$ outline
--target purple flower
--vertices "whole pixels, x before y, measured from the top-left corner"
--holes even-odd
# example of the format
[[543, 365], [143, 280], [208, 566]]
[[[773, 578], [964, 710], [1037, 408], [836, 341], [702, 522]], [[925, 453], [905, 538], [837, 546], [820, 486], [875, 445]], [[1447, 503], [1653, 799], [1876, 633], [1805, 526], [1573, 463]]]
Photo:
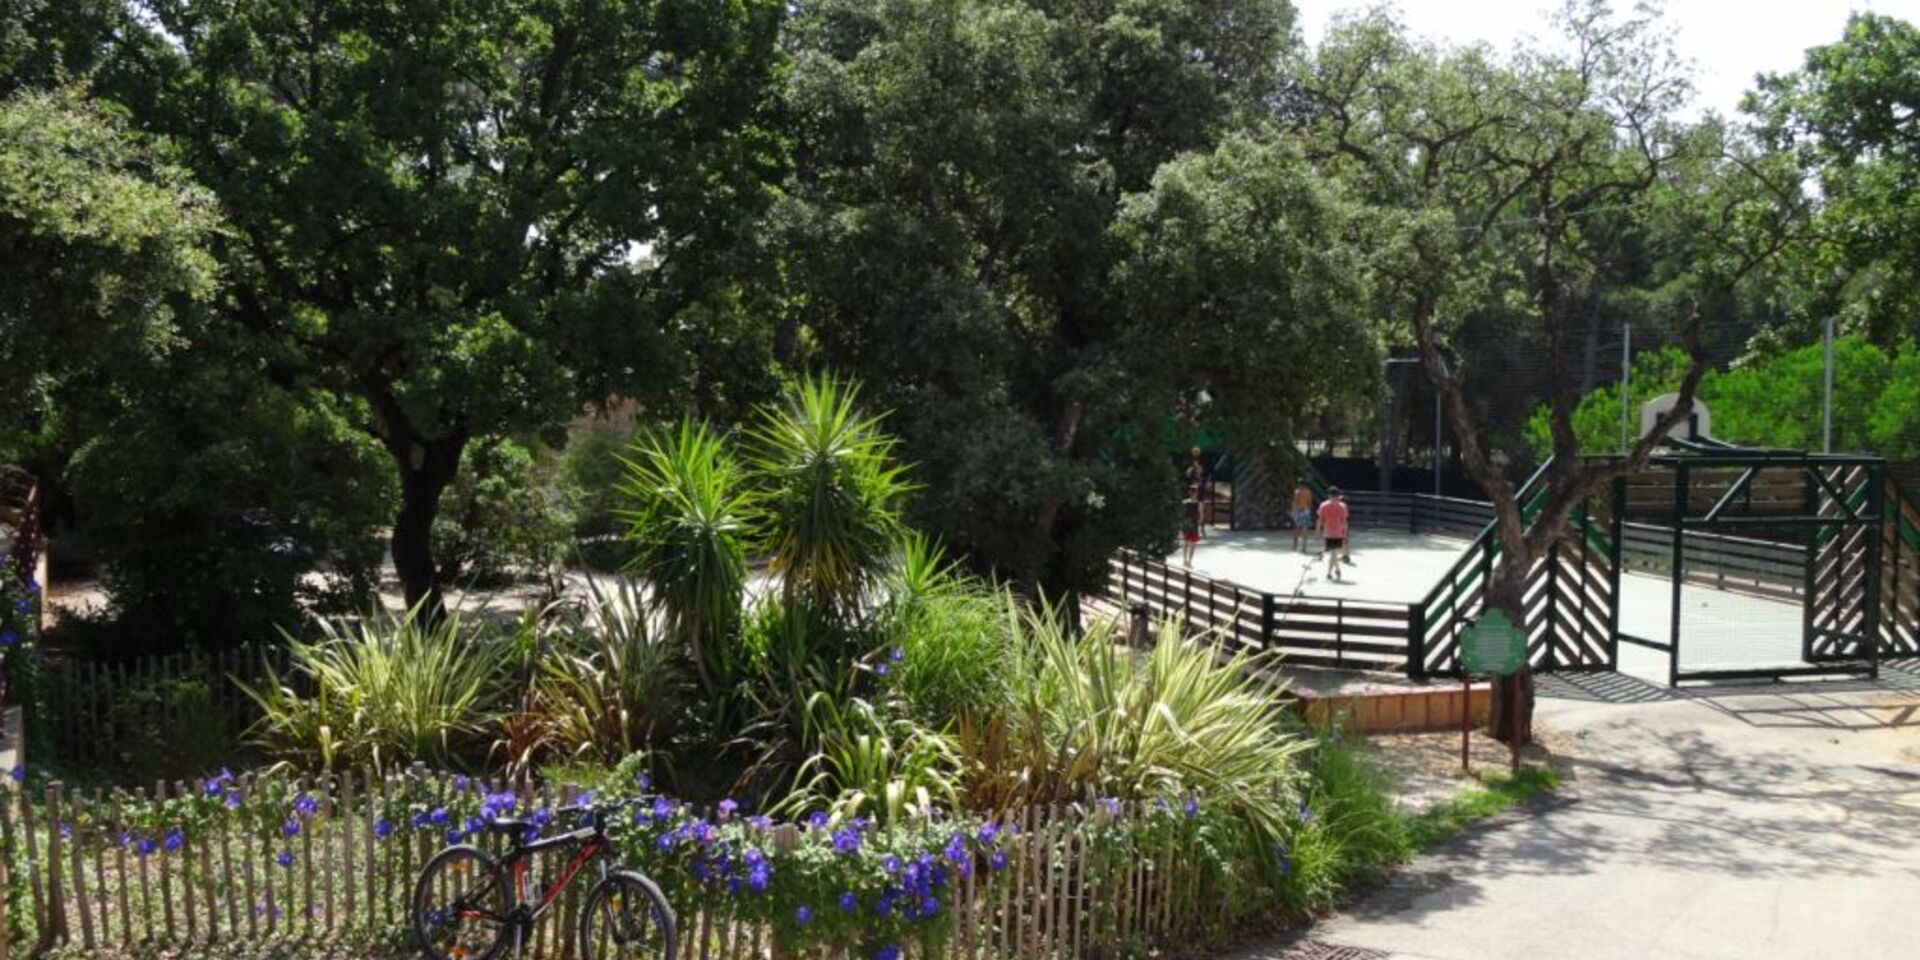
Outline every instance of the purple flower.
[[958, 862], [966, 858], [965, 838], [963, 834], [956, 833], [949, 840], [943, 851], [943, 855], [950, 861]]
[[893, 909], [893, 899], [889, 896], [883, 895], [876, 903], [875, 908], [876, 914], [883, 919], [890, 917]]
[[795, 911], [795, 920], [797, 925], [804, 926], [808, 924], [812, 917], [811, 910], [804, 904], [797, 907]]
[[673, 804], [664, 797], [659, 797], [654, 800], [652, 807], [653, 816], [656, 821], [664, 822], [672, 818], [673, 812]]
[[0, 647], [11, 647], [18, 644], [19, 638], [16, 632], [12, 630], [0, 631]]
[[922, 917], [930, 919], [938, 913], [939, 907], [938, 901], [931, 897], [925, 897], [920, 904], [920, 912]]
[[902, 951], [898, 945], [889, 944], [880, 948], [874, 956], [874, 960], [901, 960]]
[[448, 810], [444, 807], [439, 807], [432, 810], [428, 816], [428, 822], [435, 826], [443, 826], [448, 823], [450, 816]]
[[861, 840], [858, 832], [850, 828], [838, 831], [834, 834], [833, 845], [836, 851], [845, 854], [850, 855], [858, 852], [861, 846]]
[[455, 774], [452, 780], [453, 787], [457, 791], [464, 791], [468, 789], [471, 781], [465, 774]]
[[846, 891], [841, 894], [839, 900], [839, 907], [842, 912], [851, 913], [858, 909], [858, 899], [855, 893], [851, 891]]
[[388, 838], [391, 834], [393, 830], [393, 825], [386, 819], [383, 818], [376, 821], [372, 828], [374, 836], [378, 840], [383, 840]]
[[817, 829], [826, 827], [830, 821], [829, 815], [822, 811], [817, 811], [808, 816], [807, 823], [810, 828]]
[[663, 853], [671, 850], [675, 844], [677, 839], [676, 835], [671, 832], [663, 832], [658, 837], [656, 841], [657, 848]]
[[977, 840], [983, 846], [990, 846], [998, 839], [999, 829], [996, 824], [990, 822], [982, 825], [977, 834]]
[[904, 649], [900, 647], [894, 647], [891, 652], [890, 657], [893, 662], [898, 663], [903, 662], [906, 656]]
[[530, 818], [530, 823], [536, 828], [543, 828], [551, 822], [552, 815], [551, 811], [545, 808], [541, 808], [534, 811]]
[[274, 859], [276, 864], [284, 869], [290, 869], [294, 864], [296, 859], [294, 854], [290, 851], [283, 851], [276, 855]]
[[444, 837], [446, 844], [453, 845], [461, 843], [466, 837], [461, 830], [454, 828], [446, 830]]
[[714, 827], [703, 819], [693, 825], [691, 833], [696, 843], [703, 846], [712, 843], [714, 839]]
[[58, 832], [62, 838], [70, 840], [73, 835], [73, 830], [71, 824], [65, 821], [61, 821], [58, 825]]
[[767, 888], [770, 877], [770, 868], [765, 862], [755, 865], [750, 869], [747, 882], [749, 889], [756, 893], [763, 893]]
[[284, 822], [281, 828], [282, 834], [286, 837], [291, 838], [299, 836], [301, 832], [301, 827], [298, 821], [290, 819]]
[[1007, 866], [1008, 858], [1006, 851], [1001, 850], [995, 852], [991, 857], [989, 861], [990, 870], [997, 871], [1003, 870]]
[[1121, 813], [1122, 807], [1121, 801], [1115, 797], [1102, 797], [1097, 800], [1108, 816], [1117, 816]]
[[739, 808], [738, 802], [730, 798], [721, 800], [717, 807], [718, 818], [723, 821], [729, 819]]
[[429, 818], [427, 813], [423, 811], [416, 811], [411, 818], [411, 827], [417, 830], [425, 828], [429, 823]]
[[890, 671], [889, 664], [883, 662], [875, 665], [874, 672], [879, 676], [884, 677], [889, 675]]
[[1196, 800], [1190, 797], [1185, 802], [1183, 806], [1183, 810], [1186, 816], [1190, 818], [1197, 816], [1199, 810], [1198, 805]]
[[145, 857], [153, 853], [156, 849], [156, 845], [154, 841], [148, 838], [140, 838], [135, 844], [135, 849], [138, 856]]
[[1315, 817], [1315, 813], [1311, 807], [1303, 799], [1299, 808], [1299, 819], [1301, 823], [1309, 823], [1313, 821]]
[[309, 794], [303, 792], [296, 797], [294, 804], [294, 811], [301, 816], [310, 816], [316, 812], [319, 806], [317, 800]]
[[748, 824], [754, 828], [760, 830], [769, 830], [772, 826], [772, 821], [771, 817], [764, 815], [756, 815], [747, 818]]
[[238, 810], [242, 804], [242, 800], [241, 795], [237, 792], [230, 792], [226, 794], [225, 803], [225, 807], [230, 810]]
[[640, 771], [635, 773], [635, 780], [636, 786], [639, 790], [644, 791], [650, 790], [652, 786], [652, 782], [650, 776], [644, 771]]
[[900, 872], [901, 868], [901, 860], [896, 856], [890, 854], [883, 859], [883, 870], [889, 874], [894, 874]]
[[9, 772], [9, 776], [12, 781], [16, 783], [23, 783], [26, 778], [26, 769], [23, 764], [16, 764]]
[[743, 856], [744, 862], [750, 866], [756, 866], [766, 862], [766, 857], [763, 851], [756, 847], [750, 847], [745, 852]]
[[182, 830], [176, 827], [165, 836], [163, 844], [164, 850], [168, 852], [177, 852], [184, 844], [186, 839]]

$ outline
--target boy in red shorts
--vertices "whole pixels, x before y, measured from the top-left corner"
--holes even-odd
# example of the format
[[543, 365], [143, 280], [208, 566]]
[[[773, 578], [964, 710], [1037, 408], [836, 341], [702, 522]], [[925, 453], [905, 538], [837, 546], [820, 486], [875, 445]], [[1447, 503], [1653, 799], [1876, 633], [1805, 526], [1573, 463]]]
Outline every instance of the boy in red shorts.
[[1341, 580], [1340, 563], [1349, 533], [1348, 529], [1349, 511], [1344, 499], [1344, 493], [1339, 487], [1332, 487], [1328, 493], [1328, 499], [1320, 505], [1318, 512], [1319, 523], [1325, 542], [1325, 555], [1328, 562], [1327, 577], [1332, 580]]

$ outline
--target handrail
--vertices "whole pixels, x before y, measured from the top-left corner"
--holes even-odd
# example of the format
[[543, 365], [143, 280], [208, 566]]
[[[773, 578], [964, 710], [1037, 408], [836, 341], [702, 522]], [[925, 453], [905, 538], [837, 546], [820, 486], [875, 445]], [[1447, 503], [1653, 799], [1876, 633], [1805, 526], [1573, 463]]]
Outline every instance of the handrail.
[[[1478, 562], [1477, 554], [1484, 549], [1491, 549], [1497, 552], [1497, 543], [1493, 535], [1499, 522], [1497, 512], [1495, 516], [1469, 544], [1458, 561], [1442, 575], [1435, 587], [1421, 602], [1419, 608], [1424, 609], [1436, 601], [1443, 590], [1470, 565]], [[1550, 456], [1515, 493], [1515, 497], [1522, 505], [1523, 519], [1534, 507], [1529, 501], [1545, 493], [1544, 488], [1530, 493], [1535, 485], [1543, 480], [1553, 461]]]

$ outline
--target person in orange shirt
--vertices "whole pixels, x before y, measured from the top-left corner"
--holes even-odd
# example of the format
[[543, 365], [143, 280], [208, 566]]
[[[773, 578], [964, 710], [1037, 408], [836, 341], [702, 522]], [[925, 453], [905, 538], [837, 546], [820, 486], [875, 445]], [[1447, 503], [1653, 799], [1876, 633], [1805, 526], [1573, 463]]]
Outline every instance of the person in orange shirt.
[[1321, 504], [1318, 511], [1319, 524], [1325, 541], [1325, 554], [1328, 564], [1327, 575], [1330, 580], [1341, 580], [1340, 563], [1348, 537], [1349, 510], [1345, 503], [1343, 491], [1337, 486], [1329, 489], [1329, 499]]
[[1290, 506], [1290, 512], [1293, 529], [1293, 546], [1296, 552], [1302, 551], [1307, 536], [1313, 526], [1315, 503], [1315, 498], [1304, 477], [1297, 479]]

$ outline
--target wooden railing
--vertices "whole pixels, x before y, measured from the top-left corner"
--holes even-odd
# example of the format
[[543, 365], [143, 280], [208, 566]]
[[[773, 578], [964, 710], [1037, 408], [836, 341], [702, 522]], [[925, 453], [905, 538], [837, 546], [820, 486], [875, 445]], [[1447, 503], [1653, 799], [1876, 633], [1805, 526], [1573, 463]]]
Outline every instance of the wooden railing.
[[64, 764], [91, 767], [101, 764], [127, 769], [126, 752], [151, 744], [156, 736], [190, 723], [203, 731], [218, 731], [224, 743], [238, 737], [260, 716], [256, 703], [240, 688], [240, 683], [258, 687], [268, 679], [268, 671], [289, 680], [289, 649], [281, 645], [244, 645], [223, 650], [116, 659], [50, 658], [47, 663], [45, 716], [36, 715], [33, 722], [46, 730], [55, 754]]
[[1410, 622], [1407, 604], [1283, 595], [1258, 591], [1124, 551], [1110, 561], [1105, 596], [1123, 607], [1144, 603], [1151, 617], [1178, 621], [1190, 632], [1211, 634], [1236, 647], [1282, 654], [1289, 662], [1313, 666], [1388, 671], [1406, 670]]

